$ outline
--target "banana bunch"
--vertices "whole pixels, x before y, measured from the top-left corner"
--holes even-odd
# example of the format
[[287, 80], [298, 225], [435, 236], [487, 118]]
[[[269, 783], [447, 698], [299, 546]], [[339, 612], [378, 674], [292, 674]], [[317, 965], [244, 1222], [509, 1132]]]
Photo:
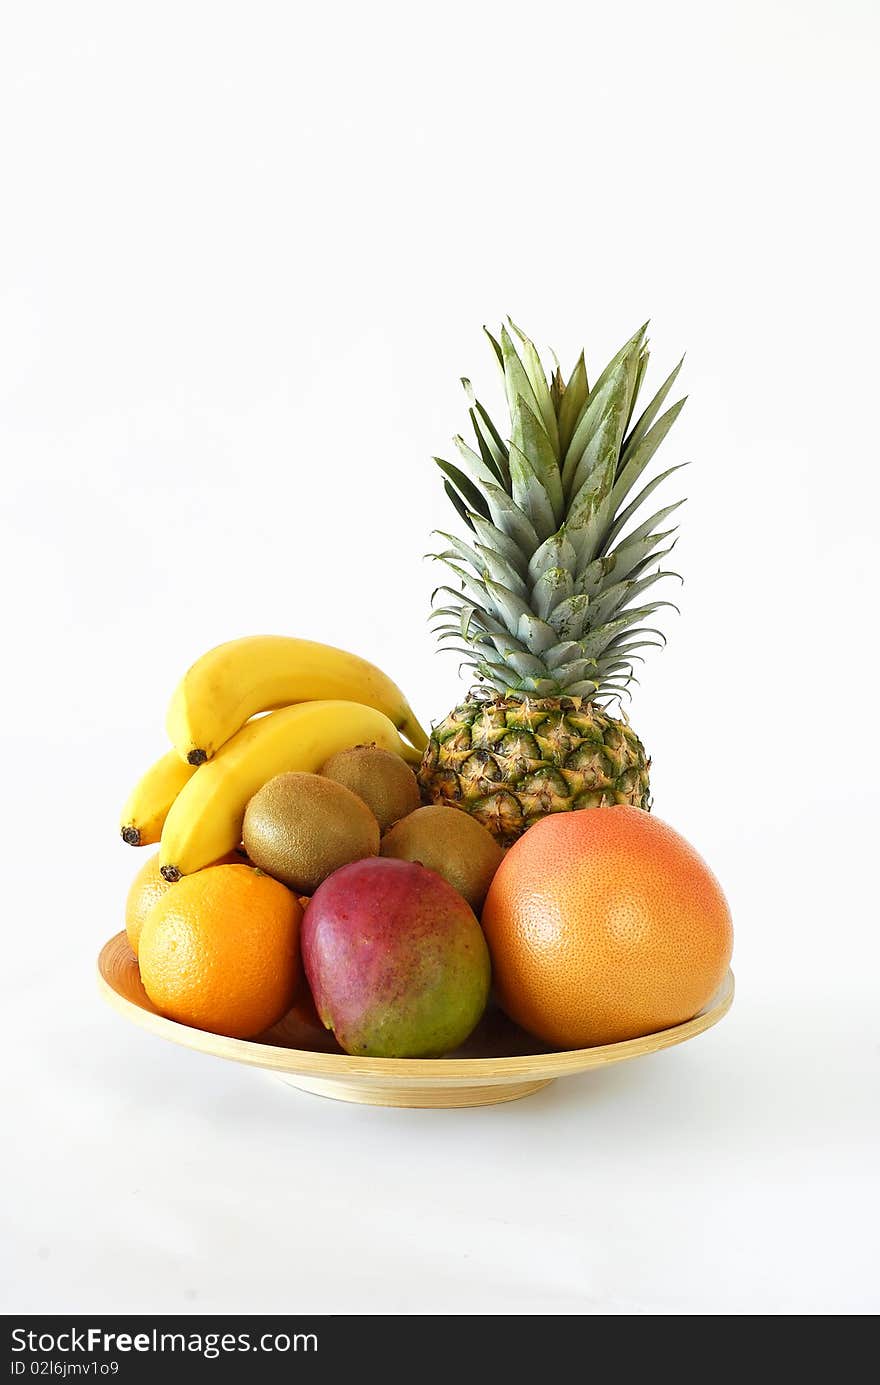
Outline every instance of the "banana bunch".
[[244, 814], [249, 799], [269, 779], [285, 771], [315, 772], [335, 752], [371, 741], [416, 765], [428, 739], [401, 691], [381, 670], [357, 656], [314, 642], [285, 637], [259, 636], [230, 641], [208, 652], [189, 669], [174, 692], [166, 723], [173, 748], [146, 771], [124, 805], [120, 834], [129, 845], [160, 843], [161, 873], [170, 881], [205, 867], [239, 845]]

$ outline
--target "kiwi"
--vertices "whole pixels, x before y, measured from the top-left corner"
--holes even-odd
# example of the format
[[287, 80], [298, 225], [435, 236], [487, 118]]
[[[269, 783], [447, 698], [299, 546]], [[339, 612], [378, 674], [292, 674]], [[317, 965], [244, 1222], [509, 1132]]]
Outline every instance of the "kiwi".
[[413, 771], [399, 756], [378, 747], [364, 745], [336, 753], [323, 766], [321, 774], [357, 794], [376, 817], [382, 832], [417, 809], [421, 802], [419, 788]]
[[504, 857], [502, 849], [488, 830], [463, 810], [437, 805], [419, 808], [394, 826], [383, 836], [380, 855], [421, 863], [446, 879], [465, 899], [476, 913], [481, 909], [493, 877]]
[[264, 785], [250, 801], [245, 812], [243, 832], [244, 845], [251, 862], [301, 895], [311, 895], [326, 877], [342, 866], [378, 853], [380, 840], [379, 824], [362, 799], [342, 785], [314, 774], [289, 772], [277, 776]]

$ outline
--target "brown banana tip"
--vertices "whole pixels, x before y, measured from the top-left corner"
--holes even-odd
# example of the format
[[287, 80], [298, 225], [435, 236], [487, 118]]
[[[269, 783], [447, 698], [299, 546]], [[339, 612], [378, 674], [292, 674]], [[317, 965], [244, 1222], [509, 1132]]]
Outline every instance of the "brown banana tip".
[[200, 748], [197, 748], [190, 751], [187, 756], [187, 762], [191, 765], [198, 766], [206, 762], [208, 757], [206, 751]]
[[140, 832], [135, 826], [126, 826], [121, 829], [121, 836], [123, 841], [130, 846], [136, 847], [140, 845]]
[[181, 873], [177, 867], [173, 865], [165, 865], [160, 868], [160, 873], [167, 882], [172, 883], [178, 882], [181, 878]]

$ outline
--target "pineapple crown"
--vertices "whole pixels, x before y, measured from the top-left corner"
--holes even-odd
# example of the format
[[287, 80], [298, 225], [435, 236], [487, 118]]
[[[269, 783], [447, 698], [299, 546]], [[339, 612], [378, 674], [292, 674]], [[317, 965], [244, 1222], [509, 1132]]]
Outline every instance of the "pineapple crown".
[[660, 509], [630, 529], [630, 520], [659, 485], [680, 467], [674, 466], [657, 475], [628, 499], [684, 404], [684, 397], [658, 417], [682, 365], [681, 360], [633, 425], [632, 419], [649, 358], [645, 323], [614, 356], [590, 389], [582, 351], [566, 384], [555, 357], [549, 383], [534, 343], [509, 320], [497, 339], [486, 331], [501, 370], [511, 422], [506, 442], [464, 378], [477, 451], [460, 436], [454, 438], [460, 466], [436, 457], [447, 495], [470, 532], [469, 541], [439, 530], [448, 548], [433, 556], [453, 571], [459, 586], [441, 585], [434, 593], [432, 617], [439, 640], [460, 653], [482, 682], [507, 695], [545, 697], [572, 695], [599, 701], [628, 694], [638, 650], [666, 643], [661, 632], [644, 622], [669, 601], [643, 599], [650, 586], [671, 574], [661, 564], [674, 545], [675, 527], [663, 527], [682, 500]]

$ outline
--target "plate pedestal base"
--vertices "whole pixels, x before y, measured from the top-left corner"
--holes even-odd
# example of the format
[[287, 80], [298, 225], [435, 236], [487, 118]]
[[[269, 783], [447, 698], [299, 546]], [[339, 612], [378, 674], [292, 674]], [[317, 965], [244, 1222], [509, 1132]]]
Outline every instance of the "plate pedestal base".
[[335, 1100], [355, 1103], [404, 1108], [455, 1108], [483, 1106], [517, 1100], [530, 1095], [549, 1085], [553, 1079], [537, 1080], [519, 1080], [496, 1084], [452, 1086], [448, 1085], [388, 1083], [373, 1082], [363, 1079], [353, 1082], [342, 1079], [319, 1079], [279, 1075], [282, 1082], [299, 1090]]

